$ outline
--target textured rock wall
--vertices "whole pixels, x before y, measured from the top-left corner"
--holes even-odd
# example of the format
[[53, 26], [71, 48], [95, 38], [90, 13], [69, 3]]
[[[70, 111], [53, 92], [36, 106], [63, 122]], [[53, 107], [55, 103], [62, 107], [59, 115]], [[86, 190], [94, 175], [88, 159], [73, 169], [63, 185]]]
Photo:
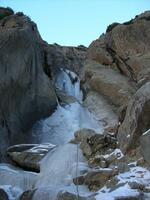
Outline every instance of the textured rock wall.
[[20, 143], [27, 143], [31, 137], [25, 133], [36, 121], [51, 114], [54, 110], [56, 106], [56, 100], [55, 93], [52, 86], [50, 81], [43, 71], [44, 65], [44, 51], [42, 47], [42, 41], [39, 34], [35, 24], [27, 17], [21, 13], [5, 17], [0, 20], [0, 75], [1, 73], [0, 82], [0, 152], [1, 154], [0, 159], [3, 159], [3, 154], [6, 149], [9, 145]]

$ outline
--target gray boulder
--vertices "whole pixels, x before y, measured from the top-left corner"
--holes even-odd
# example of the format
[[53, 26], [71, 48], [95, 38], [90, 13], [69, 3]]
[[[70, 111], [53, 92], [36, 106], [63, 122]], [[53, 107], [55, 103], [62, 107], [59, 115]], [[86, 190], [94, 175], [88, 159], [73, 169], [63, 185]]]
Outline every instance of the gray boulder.
[[25, 144], [15, 145], [8, 148], [7, 153], [12, 161], [16, 163], [18, 166], [23, 168], [29, 170], [37, 172], [41, 171], [40, 170], [40, 162], [45, 155], [50, 151], [54, 149], [56, 146], [51, 144], [45, 143], [47, 144]]

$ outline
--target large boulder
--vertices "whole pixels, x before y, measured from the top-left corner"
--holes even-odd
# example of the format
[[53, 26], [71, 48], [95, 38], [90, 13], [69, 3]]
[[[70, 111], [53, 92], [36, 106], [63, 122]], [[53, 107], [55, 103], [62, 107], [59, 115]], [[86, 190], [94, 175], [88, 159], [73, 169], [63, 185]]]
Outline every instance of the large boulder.
[[48, 77], [44, 74], [43, 69], [45, 64], [44, 55], [44, 51], [42, 45], [42, 40], [38, 32], [36, 25], [27, 17], [22, 14], [14, 14], [16, 15], [7, 16], [0, 20], [0, 47], [3, 51], [0, 51], [0, 75], [1, 73], [0, 82], [0, 156], [0, 160], [4, 160], [4, 152], [8, 146], [20, 143], [28, 143], [30, 139], [30, 135], [26, 134], [27, 130], [38, 120], [45, 117], [49, 116], [54, 110], [57, 104], [54, 90]]
[[8, 148], [7, 153], [12, 161], [16, 163], [18, 166], [23, 168], [29, 170], [37, 172], [41, 171], [40, 170], [40, 162], [45, 156], [49, 151], [53, 150], [56, 146], [48, 143], [44, 143], [46, 144], [25, 144], [15, 145]]
[[129, 150], [138, 146], [140, 141], [140, 137], [144, 132], [150, 128], [150, 116], [149, 118], [150, 110], [150, 82], [148, 82], [139, 89], [134, 96], [130, 101], [128, 105], [124, 121], [123, 122], [119, 128], [118, 133], [118, 139], [120, 146], [120, 148], [124, 151], [122, 152], [127, 152]]

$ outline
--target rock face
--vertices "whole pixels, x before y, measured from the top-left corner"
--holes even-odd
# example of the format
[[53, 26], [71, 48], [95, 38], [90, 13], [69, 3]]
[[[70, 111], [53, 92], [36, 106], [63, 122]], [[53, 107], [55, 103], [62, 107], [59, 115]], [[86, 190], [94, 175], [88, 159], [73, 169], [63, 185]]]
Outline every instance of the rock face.
[[142, 155], [143, 153], [144, 158], [148, 163], [150, 166], [150, 148], [149, 150], [150, 146], [150, 129], [144, 133], [143, 134], [140, 139], [141, 149]]
[[[79, 75], [80, 72], [84, 65], [84, 63], [86, 56], [86, 47], [82, 46], [74, 47], [69, 47], [61, 46], [57, 44], [53, 44], [55, 45], [50, 45], [45, 47], [46, 56], [45, 57], [47, 64], [45, 69], [46, 73], [50, 76], [55, 76], [55, 75], [60, 68], [67, 69], [72, 71]], [[52, 71], [52, 75], [51, 73]]]
[[77, 183], [82, 185], [83, 184], [87, 185], [90, 190], [96, 191], [100, 188], [104, 186], [107, 180], [108, 180], [112, 177], [116, 175], [118, 172], [119, 171], [112, 169], [108, 169], [108, 168], [106, 169], [102, 169], [91, 171], [84, 175], [76, 178], [74, 179], [74, 183], [77, 184]]
[[137, 88], [149, 81], [150, 70], [149, 66], [150, 60], [150, 19], [150, 12], [145, 12], [134, 19], [128, 22], [122, 24], [114, 23], [108, 27], [106, 33], [101, 36], [96, 40], [92, 42], [87, 51], [87, 58], [82, 73], [82, 82], [87, 95], [90, 91], [94, 91], [101, 95], [105, 98], [112, 104], [118, 107], [122, 106], [126, 106], [132, 95], [136, 92]]
[[127, 152], [129, 149], [134, 148], [138, 146], [140, 141], [140, 137], [144, 132], [150, 128], [150, 116], [149, 118], [150, 110], [150, 82], [148, 82], [139, 89], [136, 93], [132, 99], [129, 103], [127, 109], [125, 118], [118, 131], [118, 140], [120, 144], [120, 148], [125, 152]]
[[35, 24], [27, 17], [22, 14], [14, 14], [16, 15], [7, 16], [0, 20], [0, 47], [3, 51], [0, 51], [0, 72], [1, 76], [0, 81], [0, 155], [1, 153], [0, 160], [4, 159], [3, 153], [9, 145], [20, 143], [28, 143], [30, 137], [25, 133], [32, 125], [35, 121], [40, 119], [49, 115], [53, 112], [56, 106], [56, 100], [55, 93], [49, 80], [47, 76], [44, 74], [43, 69], [45, 64], [44, 57], [43, 49], [41, 45], [42, 41], [38, 32]]
[[118, 106], [120, 106], [128, 103], [128, 101], [132, 95], [135, 91], [133, 87], [132, 88], [132, 84], [127, 77], [121, 74], [116, 70], [111, 69], [110, 67], [104, 66], [96, 62], [92, 61], [87, 61], [87, 64], [85, 65], [84, 72], [84, 79], [83, 77], [84, 82], [88, 83], [87, 87], [85, 84], [86, 91], [87, 90], [93, 90], [100, 94], [104, 96], [111, 102], [115, 105]]
[[150, 73], [149, 67], [150, 57], [150, 12], [148, 11], [138, 16], [133, 20], [130, 21], [123, 24], [116, 24], [107, 31], [107, 34], [102, 36], [91, 44], [88, 50], [88, 57], [104, 65], [111, 65], [119, 69], [121, 73], [126, 75], [136, 81], [140, 83], [145, 83], [149, 78], [148, 74]]
[[112, 128], [112, 132], [116, 133], [115, 132], [115, 127], [117, 127], [118, 123], [118, 117], [116, 113], [115, 112], [115, 108], [112, 107], [109, 103], [103, 96], [98, 94], [97, 92], [92, 91], [88, 93], [84, 101], [84, 106], [88, 107], [88, 109], [92, 114], [93, 112], [94, 116], [102, 122], [105, 129], [108, 128]]
[[[109, 109], [110, 110], [119, 112], [119, 121], [118, 128], [121, 123], [121, 125], [118, 131], [118, 140], [120, 144], [120, 148], [126, 153], [131, 147], [134, 148], [139, 145], [140, 137], [150, 126], [149, 115], [150, 111], [149, 106], [149, 97], [150, 87], [149, 83], [150, 77], [150, 28], [150, 11], [148, 11], [123, 24], [114, 23], [108, 27], [106, 34], [101, 35], [98, 39], [92, 42], [87, 51], [87, 58], [82, 73], [82, 82], [86, 95], [85, 102], [88, 102], [89, 95], [94, 92], [94, 96], [102, 96], [110, 104]], [[95, 110], [94, 113], [97, 113], [99, 109], [87, 104], [88, 107]], [[96, 103], [95, 106], [99, 107], [101, 103]], [[109, 121], [107, 116], [106, 122]], [[116, 108], [116, 110], [114, 109], [113, 104]], [[99, 115], [99, 120], [101, 120]], [[111, 120], [116, 121], [111, 118]], [[102, 104], [106, 107], [106, 105]]]

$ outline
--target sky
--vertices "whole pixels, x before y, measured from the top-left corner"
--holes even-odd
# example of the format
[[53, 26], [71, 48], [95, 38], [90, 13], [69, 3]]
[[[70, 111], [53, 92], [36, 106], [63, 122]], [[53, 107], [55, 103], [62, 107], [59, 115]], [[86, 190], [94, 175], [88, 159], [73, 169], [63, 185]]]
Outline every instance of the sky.
[[13, 8], [15, 12], [21, 11], [25, 14], [29, 16], [37, 25], [42, 38], [51, 44], [55, 43], [66, 46], [76, 46], [81, 45], [89, 46], [92, 41], [98, 38], [101, 34], [105, 32], [108, 25], [114, 22], [118, 22], [121, 23], [129, 20], [139, 14], [147, 10], [150, 10], [150, 0], [0, 0], [0, 6], [9, 7]]

